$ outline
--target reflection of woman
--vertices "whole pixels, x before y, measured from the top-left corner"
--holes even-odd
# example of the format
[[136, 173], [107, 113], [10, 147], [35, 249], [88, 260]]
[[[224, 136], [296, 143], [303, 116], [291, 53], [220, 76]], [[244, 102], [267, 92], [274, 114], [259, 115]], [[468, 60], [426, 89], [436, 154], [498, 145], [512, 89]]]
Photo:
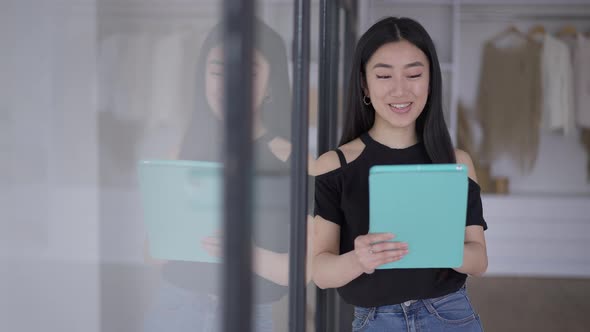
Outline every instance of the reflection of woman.
[[[453, 149], [442, 112], [440, 67], [432, 40], [421, 25], [410, 19], [386, 18], [373, 25], [358, 41], [353, 60], [346, 122], [340, 147], [321, 156], [316, 164], [318, 175], [316, 179], [314, 282], [322, 288], [337, 288], [343, 299], [355, 306], [353, 329], [359, 331], [481, 331], [479, 318], [470, 305], [464, 286], [468, 274], [479, 275], [486, 271], [487, 259], [484, 230], [487, 226], [483, 219], [480, 192], [471, 160], [465, 152]], [[412, 251], [412, 243], [393, 242], [394, 234], [369, 233], [368, 174], [372, 165], [450, 163], [465, 163], [469, 168], [469, 188], [463, 265], [455, 269], [376, 269], [379, 265], [403, 259], [406, 254]], [[426, 208], [429, 202], [417, 202]]]
[[[256, 25], [257, 41], [255, 47], [253, 69], [254, 105], [253, 110], [255, 166], [256, 175], [254, 183], [257, 192], [255, 208], [254, 233], [255, 313], [255, 331], [272, 331], [272, 319], [271, 304], [287, 294], [288, 271], [289, 167], [288, 159], [291, 147], [289, 142], [290, 94], [286, 49], [279, 35], [259, 20]], [[215, 331], [219, 326], [221, 305], [218, 301], [220, 273], [220, 264], [170, 261], [162, 265], [163, 288], [148, 316], [146, 330], [151, 331]], [[221, 161], [225, 158], [221, 156], [222, 105], [222, 101], [233, 96], [223, 96], [222, 84], [225, 73], [221, 41], [221, 26], [216, 26], [204, 41], [198, 61], [196, 99], [197, 109], [194, 113], [179, 152], [179, 160]], [[208, 237], [195, 240], [195, 245], [204, 247], [211, 255], [218, 256], [221, 251], [221, 242], [215, 233]], [[280, 207], [278, 215], [275, 207]]]

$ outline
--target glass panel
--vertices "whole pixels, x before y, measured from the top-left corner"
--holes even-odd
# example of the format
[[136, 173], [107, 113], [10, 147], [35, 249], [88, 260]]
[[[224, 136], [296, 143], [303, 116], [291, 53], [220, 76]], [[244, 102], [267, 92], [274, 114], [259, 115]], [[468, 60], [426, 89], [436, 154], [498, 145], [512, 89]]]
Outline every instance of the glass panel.
[[216, 1], [193, 2], [177, 1], [134, 2], [118, 0], [101, 0], [98, 4], [97, 22], [98, 104], [97, 116], [99, 175], [100, 310], [102, 331], [161, 331], [219, 326], [221, 266], [222, 197], [221, 114], [223, 105], [222, 82], [223, 78], [221, 44], [220, 7]]
[[[0, 330], [13, 331], [191, 331], [220, 327], [222, 305], [220, 298], [223, 229], [221, 225], [223, 104], [229, 97], [222, 92], [224, 69], [220, 25], [220, 1], [153, 1], [99, 0], [50, 2], [9, 0], [0, 6], [0, 40], [4, 45], [0, 57], [0, 151], [3, 161], [0, 165], [0, 257], [3, 273]], [[253, 233], [254, 315], [255, 332], [271, 325], [273, 331], [287, 331], [290, 197], [293, 1], [258, 1], [254, 63], [254, 136], [252, 142], [254, 157]], [[318, 2], [312, 1], [312, 60], [317, 62]]]
[[285, 1], [259, 1], [258, 6], [258, 17], [260, 21], [257, 32], [257, 41], [255, 45], [258, 61], [266, 64], [266, 83], [260, 75], [255, 76], [256, 87], [255, 92], [256, 99], [262, 99], [255, 113], [255, 125], [263, 129], [262, 135], [254, 141], [255, 154], [255, 172], [254, 183], [255, 187], [253, 229], [254, 236], [253, 251], [254, 265], [255, 331], [262, 331], [266, 329], [274, 331], [286, 331], [288, 320], [288, 298], [289, 254], [290, 242], [289, 238], [291, 193], [290, 174], [292, 143], [291, 127], [292, 105], [292, 75], [293, 3]]

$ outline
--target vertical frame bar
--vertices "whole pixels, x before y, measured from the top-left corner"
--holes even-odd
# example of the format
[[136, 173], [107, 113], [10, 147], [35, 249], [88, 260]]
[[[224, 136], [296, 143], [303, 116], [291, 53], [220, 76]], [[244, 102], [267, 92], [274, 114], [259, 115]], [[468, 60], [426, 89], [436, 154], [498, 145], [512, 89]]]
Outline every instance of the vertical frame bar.
[[[329, 0], [320, 0], [320, 36], [319, 41], [320, 45], [319, 58], [318, 117], [318, 154], [323, 154], [337, 146], [338, 114], [338, 87], [339, 41], [339, 1]], [[316, 293], [316, 331], [337, 331], [337, 320], [336, 313], [338, 297], [334, 289], [324, 290], [317, 288]]]
[[[348, 0], [345, 9], [345, 18], [344, 27], [345, 31], [344, 36], [344, 51], [343, 58], [344, 64], [343, 69], [344, 81], [343, 91], [348, 92], [352, 64], [352, 60], [358, 35], [358, 9], [357, 11], [358, 4], [357, 0]], [[342, 117], [343, 122], [344, 117]]]
[[[345, 18], [344, 21], [343, 53], [341, 57], [343, 64], [343, 89], [345, 95], [348, 90], [350, 82], [350, 75], [352, 67], [352, 60], [357, 39], [358, 23], [358, 0], [345, 0], [343, 4]], [[335, 331], [342, 332], [348, 332], [352, 331], [351, 318], [354, 313], [354, 308], [351, 304], [346, 303], [335, 293], [335, 326]], [[344, 116], [342, 116], [339, 121], [342, 128], [344, 125]], [[343, 107], [347, 106], [343, 104]]]
[[458, 109], [459, 83], [460, 57], [460, 39], [461, 41], [460, 33], [461, 29], [460, 28], [460, 0], [453, 0], [452, 9], [452, 48], [451, 59], [452, 63], [451, 78], [451, 98], [449, 114], [450, 114], [449, 125], [448, 123], [451, 138], [454, 145], [457, 144]]
[[250, 332], [252, 327], [252, 290], [253, 286], [252, 267], [252, 201], [253, 187], [252, 106], [253, 101], [252, 75], [254, 20], [254, 0], [224, 0], [223, 7], [224, 41], [223, 47], [225, 70], [227, 74], [224, 79], [224, 95], [232, 98], [224, 98], [225, 125], [224, 136], [224, 154], [225, 158], [224, 177], [224, 262], [223, 266], [222, 299], [223, 317], [232, 317], [222, 320], [223, 331], [228, 332], [242, 331]]
[[328, 124], [331, 139], [334, 140], [331, 148], [338, 146], [338, 134], [339, 100], [338, 95], [340, 83], [339, 77], [340, 64], [342, 60], [340, 56], [340, 1], [329, 1], [328, 9], [329, 19], [329, 30], [328, 49], [329, 57], [326, 65], [329, 66], [329, 81], [325, 81], [333, 83], [327, 86], [328, 100], [329, 105], [328, 106], [330, 116]]
[[294, 56], [293, 75], [294, 86], [292, 122], [293, 151], [291, 161], [291, 190], [292, 204], [290, 226], [289, 297], [289, 331], [294, 332], [305, 331], [306, 321], [306, 262], [307, 240], [307, 199], [308, 195], [307, 178], [309, 110], [309, 73], [310, 51], [310, 0], [296, 0], [294, 16], [294, 45], [293, 52]]
[[320, 0], [320, 36], [319, 41], [320, 45], [319, 56], [318, 118], [318, 154], [322, 154], [336, 147], [337, 143], [337, 126], [338, 122], [337, 105], [337, 86], [339, 55], [338, 49], [339, 43], [339, 33], [338, 1]]
[[[318, 89], [318, 128], [317, 143], [318, 155], [321, 155], [329, 150], [331, 145], [335, 139], [331, 137], [329, 129], [329, 110], [327, 106], [327, 100], [325, 91], [328, 74], [328, 66], [325, 65], [328, 60], [328, 34], [329, 28], [328, 0], [320, 0], [319, 27], [320, 32], [319, 41]], [[315, 331], [323, 331], [330, 332], [327, 328], [327, 323], [329, 319], [328, 310], [328, 291], [316, 287], [316, 303], [315, 326]]]

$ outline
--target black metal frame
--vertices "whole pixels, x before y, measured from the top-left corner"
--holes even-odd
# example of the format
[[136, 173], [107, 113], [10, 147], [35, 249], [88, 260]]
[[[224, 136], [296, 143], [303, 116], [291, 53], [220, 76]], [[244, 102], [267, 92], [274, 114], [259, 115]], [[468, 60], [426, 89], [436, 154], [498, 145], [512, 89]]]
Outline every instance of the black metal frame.
[[338, 82], [339, 36], [339, 6], [337, 1], [329, 0], [320, 0], [320, 26], [319, 71], [318, 104], [318, 154], [322, 154], [336, 147], [337, 143], [338, 107], [337, 84], [333, 83]]
[[307, 241], [307, 211], [308, 183], [307, 179], [308, 157], [308, 137], [309, 117], [308, 113], [309, 95], [310, 30], [310, 0], [295, 0], [293, 56], [294, 54], [293, 77], [294, 92], [293, 96], [292, 129], [292, 141], [293, 147], [291, 161], [291, 198], [292, 196], [290, 228], [289, 295], [289, 331], [294, 332], [305, 331], [306, 321], [306, 263]]
[[[232, 317], [222, 321], [223, 332], [242, 331], [251, 332], [253, 308], [252, 243], [253, 148], [251, 143], [252, 131], [252, 84], [251, 79], [253, 52], [255, 0], [224, 0], [223, 7], [224, 37], [224, 59], [227, 74], [224, 83], [224, 91], [233, 98], [225, 98], [224, 111], [226, 115], [224, 149], [225, 161], [224, 180], [224, 235], [223, 294], [222, 301], [223, 317]], [[307, 205], [308, 189], [307, 185], [309, 72], [310, 36], [310, 0], [296, 0], [294, 18], [294, 43], [292, 137], [293, 148], [291, 158], [291, 207], [289, 279], [289, 332], [305, 331], [306, 321], [306, 289]], [[356, 0], [340, 1], [320, 0], [320, 36], [318, 150], [320, 154], [337, 147], [338, 123], [338, 85], [333, 83], [338, 81], [340, 8], [345, 9], [345, 40], [344, 69], [348, 73], [356, 34]], [[333, 289], [327, 292], [318, 289], [317, 300], [316, 331], [343, 331], [347, 328], [337, 320], [340, 300]]]
[[[345, 17], [344, 26], [344, 53], [342, 57], [344, 64], [344, 92], [347, 88], [352, 58], [356, 41], [356, 26], [357, 0], [334, 1], [330, 0], [320, 0], [320, 46], [318, 112], [318, 154], [322, 154], [338, 146], [338, 126], [339, 122], [338, 111], [338, 87], [339, 69], [338, 65], [341, 58], [339, 53], [340, 39], [340, 9], [344, 10]], [[349, 322], [351, 307], [342, 301], [334, 289], [322, 290], [318, 288], [316, 292], [316, 311], [315, 330], [325, 332], [341, 332], [350, 331], [351, 327]]]
[[225, 124], [224, 157], [224, 234], [223, 295], [222, 300], [223, 316], [232, 318], [222, 320], [222, 327], [225, 332], [243, 331], [250, 332], [252, 324], [252, 290], [253, 286], [252, 267], [252, 202], [253, 184], [252, 109], [252, 70], [254, 26], [254, 0], [225, 0], [223, 4], [224, 46], [224, 61], [227, 74], [224, 84], [225, 95], [233, 97], [224, 99]]
[[[318, 155], [322, 154], [337, 146], [337, 126], [338, 122], [337, 103], [337, 84], [332, 84], [338, 81], [338, 70], [339, 18], [338, 12], [339, 6], [337, 1], [329, 0], [320, 0], [320, 20], [319, 24], [320, 34], [318, 90]], [[315, 331], [335, 331], [335, 301], [336, 295], [334, 290], [324, 290], [317, 288], [316, 293], [316, 308]]]

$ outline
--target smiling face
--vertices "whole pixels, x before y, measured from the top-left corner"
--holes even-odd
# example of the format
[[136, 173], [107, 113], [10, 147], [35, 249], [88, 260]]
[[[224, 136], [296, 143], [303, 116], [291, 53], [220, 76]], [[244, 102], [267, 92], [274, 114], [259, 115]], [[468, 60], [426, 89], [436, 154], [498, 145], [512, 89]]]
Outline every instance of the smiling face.
[[[223, 80], [225, 68], [223, 62], [223, 51], [221, 47], [213, 47], [209, 53], [206, 60], [205, 83], [206, 96], [209, 106], [215, 115], [221, 118], [223, 110], [223, 100], [224, 96], [223, 89]], [[260, 52], [255, 50], [254, 55], [252, 84], [254, 92], [253, 99], [253, 110], [256, 116], [260, 114], [259, 110], [263, 102], [267, 92], [270, 73], [270, 66], [268, 62]]]
[[383, 44], [371, 57], [365, 66], [365, 82], [363, 90], [364, 94], [370, 98], [372, 105], [375, 110], [375, 121], [396, 128], [414, 128], [416, 120], [423, 110], [428, 98], [430, 76], [429, 71], [430, 64], [426, 55], [418, 48], [409, 42], [402, 39], [402, 41]]

